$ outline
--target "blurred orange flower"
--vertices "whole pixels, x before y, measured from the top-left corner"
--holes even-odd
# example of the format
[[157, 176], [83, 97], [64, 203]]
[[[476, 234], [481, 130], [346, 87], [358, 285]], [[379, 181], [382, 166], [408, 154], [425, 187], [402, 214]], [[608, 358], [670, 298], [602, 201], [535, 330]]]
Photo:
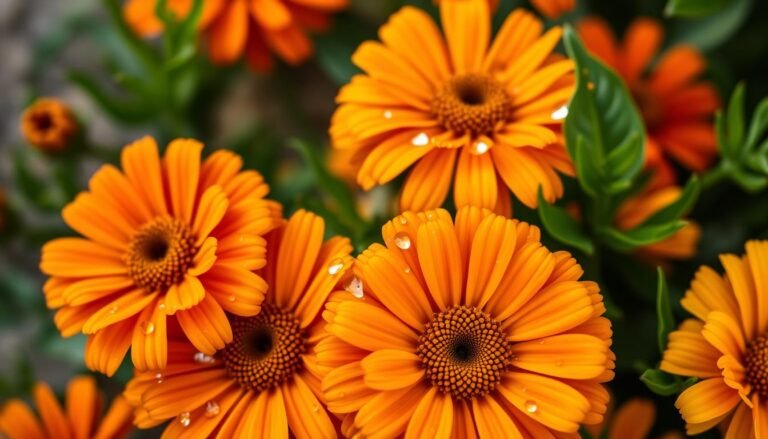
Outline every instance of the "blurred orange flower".
[[[591, 437], [596, 439], [603, 437], [607, 439], [647, 439], [653, 428], [656, 417], [656, 407], [652, 400], [636, 397], [627, 401], [623, 404], [613, 414], [610, 408], [605, 420], [601, 425], [587, 426], [584, 428], [589, 432]], [[676, 431], [670, 431], [659, 436], [659, 439], [683, 439], [685, 435]]]
[[698, 173], [710, 167], [717, 153], [716, 139], [712, 118], [720, 103], [714, 86], [697, 78], [706, 70], [706, 62], [696, 48], [685, 45], [674, 46], [662, 55], [656, 65], [651, 64], [660, 47], [664, 36], [662, 25], [651, 19], [645, 18], [635, 19], [626, 32], [623, 43], [618, 42], [608, 24], [598, 18], [588, 18], [579, 23], [579, 32], [585, 44], [592, 53], [614, 69], [625, 81], [632, 94], [645, 122], [648, 137], [646, 146], [647, 166], [662, 175], [666, 184], [673, 184], [675, 180], [674, 169], [665, 156], [669, 156], [685, 167]]
[[21, 119], [21, 131], [26, 141], [31, 145], [43, 151], [50, 152], [56, 152], [66, 150], [71, 140], [78, 133], [78, 124], [69, 107], [60, 100], [52, 98], [39, 98], [23, 112]]
[[17, 439], [118, 439], [126, 437], [132, 429], [131, 424], [133, 409], [123, 397], [117, 397], [106, 412], [102, 415], [102, 397], [99, 393], [95, 379], [89, 376], [78, 376], [69, 382], [66, 393], [66, 405], [63, 409], [48, 384], [40, 382], [34, 387], [33, 394], [39, 415], [39, 420], [24, 402], [18, 399], [12, 399], [4, 403], [0, 411], [0, 436]]
[[141, 428], [149, 428], [176, 417], [165, 429], [163, 438], [280, 438], [295, 437], [301, 439], [336, 438], [336, 428], [320, 394], [320, 377], [314, 348], [324, 331], [324, 323], [320, 317], [325, 301], [353, 263], [351, 244], [347, 238], [333, 237], [324, 241], [325, 224], [322, 218], [304, 211], [298, 211], [283, 226], [268, 236], [268, 264], [261, 273], [269, 282], [270, 288], [260, 313], [252, 318], [232, 317], [234, 337], [228, 344], [207, 356], [184, 340], [170, 342], [168, 367], [164, 371], [139, 373], [128, 385], [124, 395], [137, 406], [136, 423]]
[[352, 61], [366, 73], [357, 75], [339, 93], [330, 131], [334, 148], [353, 150], [352, 161], [358, 168], [357, 181], [366, 190], [393, 180], [410, 168], [400, 199], [400, 209], [418, 211], [441, 206], [453, 182], [455, 206], [474, 205], [508, 213], [510, 190], [525, 206], [536, 207], [539, 186], [550, 203], [562, 195], [563, 187], [558, 171], [572, 175], [572, 165], [558, 136], [565, 113], [564, 107], [573, 90], [572, 61], [552, 53], [563, 32], [558, 26], [544, 32], [542, 23], [525, 10], [516, 10], [508, 16], [495, 39], [491, 43], [491, 12], [485, 0], [453, 1], [440, 2], [443, 35], [427, 13], [417, 8], [406, 7], [395, 13], [379, 32], [382, 42], [364, 42], [355, 53]]
[[146, 137], [126, 147], [121, 154], [123, 172], [110, 165], [103, 166], [90, 180], [90, 190], [81, 194], [63, 209], [62, 216], [68, 225], [83, 236], [54, 239], [43, 247], [40, 268], [50, 278], [44, 286], [47, 305], [57, 310], [54, 322], [65, 337], [81, 332], [88, 335], [85, 361], [89, 368], [112, 376], [130, 348], [134, 366], [139, 370], [164, 368], [167, 361], [167, 318], [174, 316], [186, 336], [202, 352], [211, 354], [232, 340], [233, 334], [225, 311], [242, 316], [250, 316], [259, 313], [267, 284], [263, 278], [252, 272], [266, 264], [264, 234], [277, 225], [281, 207], [265, 198], [269, 188], [256, 171], [241, 171], [242, 160], [233, 153], [219, 150], [201, 163], [202, 143], [182, 138], [170, 143], [162, 160], [154, 139]]
[[[309, 58], [313, 51], [312, 41], [307, 36], [308, 31], [325, 31], [329, 26], [331, 13], [346, 8], [348, 0], [203, 0], [203, 12], [198, 26], [204, 34], [207, 42], [210, 59], [215, 63], [224, 64], [235, 62], [244, 55], [252, 68], [257, 71], [268, 71], [272, 65], [271, 51], [289, 64], [298, 64]], [[140, 35], [149, 36], [162, 31], [162, 23], [155, 15], [157, 0], [129, 0], [124, 7], [124, 16], [129, 25]], [[168, 0], [168, 8], [182, 18], [190, 12], [194, 0]]]
[[571, 11], [576, 7], [576, 0], [531, 0], [531, 4], [541, 13], [551, 19], [557, 19], [562, 15]]

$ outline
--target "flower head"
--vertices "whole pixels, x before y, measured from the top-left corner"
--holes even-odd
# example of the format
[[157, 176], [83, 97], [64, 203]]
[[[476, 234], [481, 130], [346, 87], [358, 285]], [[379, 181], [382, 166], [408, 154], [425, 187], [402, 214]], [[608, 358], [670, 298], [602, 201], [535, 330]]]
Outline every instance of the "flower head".
[[47, 243], [42, 250], [41, 270], [50, 277], [44, 288], [48, 307], [58, 309], [54, 322], [65, 337], [81, 332], [89, 335], [86, 347], [86, 365], [92, 369], [112, 375], [130, 347], [133, 364], [140, 370], [164, 368], [167, 360], [167, 319], [172, 315], [189, 340], [200, 350], [210, 354], [232, 340], [233, 334], [225, 311], [241, 316], [258, 314], [267, 286], [263, 278], [251, 271], [265, 265], [265, 234], [277, 224], [280, 206], [263, 198], [269, 189], [256, 171], [241, 171], [242, 160], [231, 152], [217, 151], [201, 163], [202, 144], [193, 140], [176, 140], [170, 143], [162, 160], [154, 139], [144, 138], [126, 147], [122, 153], [122, 172], [113, 166], [104, 166], [91, 178], [89, 191], [82, 193], [62, 211], [63, 220], [83, 237], [59, 238]]
[[[271, 69], [272, 61], [270, 53], [274, 53], [289, 64], [298, 64], [309, 58], [313, 51], [312, 41], [307, 36], [307, 31], [323, 31], [330, 25], [330, 13], [343, 9], [347, 6], [348, 0], [316, 0], [312, 1], [288, 0], [247, 1], [239, 0], [203, 0], [203, 10], [198, 26], [203, 33], [208, 44], [209, 56], [213, 62], [223, 64], [232, 63], [245, 56], [250, 66], [256, 71], [265, 71]], [[129, 0], [124, 7], [125, 19], [136, 32], [146, 36], [162, 31], [162, 22], [154, 15], [158, 0]], [[190, 11], [194, 0], [168, 0], [168, 6], [178, 17], [185, 17]]]
[[16, 439], [118, 439], [126, 437], [131, 430], [132, 408], [123, 397], [117, 397], [106, 412], [102, 415], [102, 398], [98, 391], [95, 378], [87, 376], [79, 376], [69, 382], [66, 393], [66, 405], [63, 409], [50, 387], [42, 382], [36, 384], [33, 391], [34, 400], [39, 414], [38, 419], [25, 403], [17, 399], [10, 400], [0, 407], [0, 436]]
[[73, 137], [77, 134], [78, 128], [76, 120], [69, 107], [61, 101], [51, 98], [39, 98], [22, 113], [21, 122], [21, 131], [26, 141], [31, 145], [43, 151], [50, 152], [56, 152], [65, 150]]
[[138, 373], [127, 387], [126, 395], [131, 402], [138, 405], [136, 423], [143, 428], [157, 425], [171, 418], [176, 418], [166, 429], [164, 437], [211, 437], [220, 438], [243, 437], [246, 431], [256, 437], [288, 437], [288, 430], [299, 439], [336, 437], [336, 428], [324, 406], [319, 392], [320, 380], [314, 349], [323, 331], [323, 322], [320, 316], [324, 302], [352, 264], [351, 245], [347, 239], [335, 237], [323, 242], [324, 224], [322, 218], [300, 210], [289, 221], [269, 235], [267, 252], [269, 261], [261, 273], [269, 282], [269, 290], [260, 314], [250, 317], [232, 317], [233, 338], [230, 342], [209, 355], [199, 351], [187, 341], [170, 342], [168, 367], [164, 371]]
[[614, 69], [622, 77], [632, 93], [644, 120], [648, 136], [646, 146], [647, 166], [664, 175], [668, 184], [674, 184], [674, 171], [666, 156], [670, 157], [690, 170], [697, 171], [705, 170], [712, 162], [717, 153], [716, 139], [712, 120], [714, 113], [719, 106], [719, 101], [714, 85], [697, 79], [706, 68], [706, 62], [695, 47], [684, 45], [674, 46], [663, 54], [655, 66], [651, 66], [652, 59], [656, 56], [664, 36], [662, 26], [654, 20], [643, 18], [635, 20], [629, 27], [621, 44], [615, 38], [608, 24], [597, 18], [590, 18], [580, 22], [579, 31], [585, 44], [592, 53]]
[[660, 367], [664, 371], [682, 376], [697, 377], [699, 381], [681, 393], [675, 403], [687, 425], [688, 435], [695, 435], [721, 424], [728, 437], [768, 437], [768, 284], [765, 271], [768, 266], [768, 241], [751, 241], [746, 244], [746, 255], [740, 256], [729, 254], [721, 255], [720, 260], [725, 270], [722, 276], [709, 267], [702, 267], [697, 273], [680, 304], [695, 317], [683, 322], [678, 329], [670, 334]]
[[[593, 438], [619, 439], [634, 438], [647, 438], [654, 427], [654, 423], [656, 419], [656, 407], [652, 400], [643, 398], [635, 397], [623, 403], [614, 413], [610, 408], [605, 420], [601, 425], [592, 425], [585, 428]], [[660, 436], [659, 439], [681, 439], [684, 437], [681, 432], [673, 431], [669, 431]], [[603, 432], [608, 433], [603, 436]]]
[[336, 101], [340, 104], [333, 117], [330, 131], [334, 148], [354, 150], [353, 161], [358, 168], [357, 181], [365, 190], [389, 182], [410, 168], [400, 199], [400, 209], [418, 211], [441, 206], [452, 183], [456, 206], [472, 205], [509, 212], [509, 190], [526, 206], [536, 206], [539, 186], [548, 202], [562, 196], [562, 183], [556, 171], [573, 173], [572, 165], [561, 143], [560, 128], [573, 87], [572, 62], [552, 53], [561, 36], [561, 28], [555, 27], [542, 34], [543, 25], [528, 12], [517, 10], [511, 13], [491, 44], [491, 15], [487, 0], [440, 1], [443, 36], [427, 12], [408, 6], [395, 13], [379, 32], [381, 43], [369, 41], [362, 44], [353, 56], [353, 62], [364, 71], [341, 89]]
[[610, 349], [612, 331], [609, 321], [600, 315], [605, 311], [597, 284], [579, 280], [583, 271], [567, 252], [551, 252], [541, 245], [539, 228], [472, 207], [461, 208], [454, 221], [444, 209], [415, 214], [408, 211], [383, 227], [385, 245], [373, 244], [356, 259], [352, 291], [332, 295], [323, 314], [328, 335], [315, 348], [324, 379], [321, 384], [330, 410], [345, 418], [341, 426], [345, 434], [441, 438], [460, 436], [464, 430], [479, 433], [480, 437], [548, 437], [552, 432], [576, 433], [581, 424], [600, 423], [609, 398], [601, 383], [613, 378], [613, 355]]

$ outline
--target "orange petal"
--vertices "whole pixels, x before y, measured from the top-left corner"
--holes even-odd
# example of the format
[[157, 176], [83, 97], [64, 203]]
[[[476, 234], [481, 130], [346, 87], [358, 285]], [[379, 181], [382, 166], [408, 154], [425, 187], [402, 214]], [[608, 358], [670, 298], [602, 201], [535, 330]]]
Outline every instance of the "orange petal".
[[277, 254], [275, 281], [272, 287], [276, 304], [285, 309], [292, 309], [297, 304], [305, 290], [323, 243], [325, 224], [323, 218], [303, 210], [299, 210], [291, 216], [284, 230]]
[[47, 384], [41, 382], [36, 384], [33, 390], [34, 399], [48, 437], [53, 437], [65, 439], [72, 438], [72, 431], [64, 412], [55, 395], [51, 389]]
[[165, 368], [167, 361], [167, 347], [166, 312], [159, 306], [160, 300], [156, 300], [148, 304], [138, 317], [138, 323], [134, 328], [132, 338], [132, 343], [131, 353], [132, 361], [136, 369], [141, 370], [155, 370]]
[[452, 222], [437, 218], [427, 221], [419, 226], [415, 243], [412, 244], [418, 255], [421, 269], [430, 293], [439, 309], [446, 309], [461, 303], [463, 287], [463, 262], [454, 227]]
[[88, 439], [92, 437], [92, 429], [96, 422], [96, 417], [100, 415], [100, 398], [95, 379], [89, 376], [78, 376], [69, 381], [66, 391], [66, 411], [68, 422], [72, 427], [74, 439]]
[[720, 371], [717, 367], [717, 360], [721, 355], [702, 335], [703, 324], [699, 321], [692, 319], [684, 321], [678, 329], [669, 334], [667, 347], [664, 353], [660, 368], [667, 372], [684, 376], [715, 377], [720, 375]]
[[102, 329], [119, 322], [134, 316], [155, 301], [158, 293], [149, 294], [142, 289], [138, 289], [123, 294], [94, 313], [85, 323], [83, 327], [83, 332], [87, 334], [93, 334]]
[[188, 309], [179, 311], [176, 315], [179, 323], [182, 329], [192, 344], [201, 351], [207, 354], [212, 354], [216, 351], [224, 348], [226, 344], [232, 341], [233, 335], [231, 327], [226, 315], [220, 305], [210, 295], [206, 295], [199, 304]]
[[295, 436], [300, 439], [307, 439], [336, 436], [336, 430], [324, 407], [300, 375], [296, 375], [290, 382], [282, 386], [288, 425]]
[[187, 274], [181, 283], [172, 285], [165, 294], [165, 310], [168, 315], [173, 315], [178, 311], [188, 309], [200, 303], [206, 295], [205, 289], [199, 278], [191, 274]]
[[415, 353], [397, 349], [384, 349], [373, 352], [361, 361], [361, 366], [365, 374], [365, 383], [371, 388], [377, 390], [394, 390], [412, 386], [422, 379], [424, 375], [423, 369], [420, 367], [421, 363], [420, 359]]
[[660, 24], [654, 20], [646, 18], [638, 18], [631, 23], [626, 32], [622, 52], [629, 55], [623, 58], [623, 63], [621, 67], [621, 72], [627, 83], [632, 84], [639, 78], [645, 68], [649, 65], [659, 48], [663, 38], [663, 30]]
[[[456, 180], [454, 184], [454, 203], [458, 208], [468, 205], [472, 205], [483, 208], [493, 209], [497, 201], [497, 176], [491, 155], [484, 152], [480, 154], [475, 153], [470, 146], [461, 149], [456, 172]], [[492, 148], [494, 142], [487, 138], [483, 141], [487, 148]]]
[[136, 319], [127, 319], [103, 329], [87, 338], [85, 349], [85, 363], [88, 368], [105, 374], [111, 377], [115, 373], [122, 362], [131, 344], [133, 329], [136, 323]]
[[494, 397], [489, 395], [483, 398], [473, 398], [471, 402], [475, 425], [480, 438], [489, 438], [504, 437], [512, 439], [522, 439], [523, 437], [517, 426], [511, 417], [497, 401]]
[[559, 378], [588, 380], [598, 378], [606, 369], [606, 363], [608, 359], [608, 346], [601, 340], [593, 336], [580, 334], [563, 334], [514, 344], [512, 365], [525, 370]]
[[167, 214], [164, 186], [162, 180], [162, 172], [157, 144], [153, 138], [147, 136], [125, 147], [121, 154], [121, 164], [127, 178], [131, 184], [151, 208], [152, 213], [157, 216]]
[[739, 403], [740, 399], [737, 391], [729, 387], [723, 382], [722, 378], [711, 378], [698, 382], [681, 393], [675, 404], [679, 410], [684, 420], [689, 424], [700, 424], [720, 417], [727, 414]]
[[405, 435], [405, 439], [417, 439], [422, 438], [447, 439], [452, 437], [453, 411], [453, 401], [451, 396], [438, 391], [436, 387], [431, 387], [423, 397], [417, 406], [407, 427]]
[[440, 3], [440, 13], [443, 29], [445, 34], [455, 74], [478, 72], [481, 67], [488, 46], [490, 35], [490, 12], [488, 2], [484, 1], [445, 1]]
[[214, 21], [212, 22], [208, 31], [208, 40], [210, 57], [213, 62], [218, 63], [231, 63], [241, 56], [245, 48], [249, 25], [248, 20], [248, 7], [245, 1], [237, 1], [228, 3]]
[[449, 150], [435, 149], [420, 159], [410, 172], [403, 186], [400, 202], [400, 210], [418, 212], [439, 207], [445, 201], [450, 185], [456, 160], [457, 151], [453, 149]]
[[0, 411], [0, 431], [8, 435], [9, 439], [46, 439], [48, 436], [43, 430], [29, 407], [20, 400], [16, 399], [12, 399], [5, 403]]

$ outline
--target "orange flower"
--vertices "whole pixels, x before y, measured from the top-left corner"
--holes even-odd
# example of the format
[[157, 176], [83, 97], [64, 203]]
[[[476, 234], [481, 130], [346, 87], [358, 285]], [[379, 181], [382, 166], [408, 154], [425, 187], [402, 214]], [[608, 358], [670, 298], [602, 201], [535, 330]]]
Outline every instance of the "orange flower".
[[65, 222], [84, 237], [60, 238], [47, 243], [42, 250], [41, 270], [51, 277], [44, 287], [48, 307], [59, 309], [55, 317], [56, 325], [65, 337], [82, 332], [89, 335], [86, 347], [86, 364], [90, 368], [112, 376], [130, 347], [133, 363], [139, 370], [164, 368], [167, 360], [167, 318], [174, 315], [184, 333], [199, 350], [211, 354], [232, 340], [233, 334], [224, 311], [245, 317], [257, 314], [267, 286], [265, 280], [251, 271], [265, 265], [265, 241], [261, 236], [276, 225], [280, 209], [276, 203], [263, 199], [269, 189], [256, 171], [240, 171], [242, 160], [231, 152], [217, 151], [201, 164], [200, 157], [203, 145], [193, 140], [176, 140], [170, 143], [162, 161], [154, 139], [146, 137], [126, 147], [122, 154], [123, 173], [111, 165], [104, 166], [91, 179], [89, 192], [82, 193], [61, 212]]
[[364, 71], [341, 89], [336, 101], [340, 104], [333, 117], [330, 132], [335, 148], [354, 150], [353, 163], [358, 167], [357, 181], [365, 190], [389, 182], [410, 168], [400, 199], [400, 209], [417, 211], [438, 207], [444, 202], [453, 179], [454, 199], [456, 206], [474, 205], [509, 213], [509, 190], [526, 206], [536, 206], [538, 187], [542, 188], [545, 199], [553, 201], [562, 195], [563, 187], [556, 170], [572, 174], [572, 165], [559, 137], [564, 107], [573, 90], [572, 62], [552, 53], [562, 34], [558, 26], [542, 34], [542, 24], [528, 12], [517, 10], [510, 14], [491, 45], [491, 15], [486, 0], [451, 1], [440, 2], [443, 36], [427, 13], [412, 7], [405, 7], [391, 17], [379, 32], [382, 42], [364, 42], [353, 56], [353, 62]]
[[663, 29], [656, 21], [644, 18], [635, 20], [628, 29], [622, 44], [617, 42], [609, 26], [599, 18], [589, 18], [580, 23], [579, 32], [589, 50], [611, 67], [623, 78], [632, 93], [644, 119], [648, 136], [646, 146], [647, 166], [656, 169], [667, 177], [667, 184], [674, 184], [674, 170], [665, 156], [669, 156], [690, 170], [698, 172], [705, 170], [713, 161], [717, 153], [716, 137], [711, 119], [719, 105], [719, 100], [715, 89], [711, 84], [697, 79], [706, 68], [706, 62], [698, 51], [691, 46], [679, 45], [668, 50], [654, 67], [649, 67], [663, 40]]
[[77, 134], [78, 126], [74, 116], [67, 105], [55, 98], [39, 98], [23, 112], [21, 119], [21, 131], [26, 141], [31, 145], [43, 151], [50, 152], [56, 152], [65, 150], [69, 144], [70, 140]]
[[[653, 428], [656, 416], [656, 407], [652, 401], [644, 398], [633, 398], [625, 402], [614, 414], [609, 412], [604, 423], [596, 426], [590, 426], [586, 427], [592, 438], [598, 438], [603, 437], [603, 433], [606, 427], [608, 427], [606, 439], [646, 439]], [[661, 439], [681, 439], [684, 437], [681, 433], [674, 431], [670, 431], [658, 437]]]
[[[309, 31], [323, 31], [330, 25], [330, 13], [346, 8], [349, 0], [203, 0], [203, 10], [198, 26], [204, 34], [207, 42], [210, 59], [215, 63], [224, 64], [235, 62], [244, 55], [252, 69], [259, 71], [268, 71], [272, 65], [271, 51], [290, 64], [298, 64], [309, 58], [313, 51], [312, 42], [305, 33]], [[129, 25], [139, 34], [146, 36], [162, 31], [162, 24], [155, 14], [157, 0], [129, 0], [124, 6], [124, 16]], [[187, 16], [193, 4], [193, 0], [168, 0], [168, 7], [179, 17]]]
[[[678, 200], [683, 191], [677, 186], [668, 186], [660, 188], [651, 188], [625, 201], [618, 209], [616, 215], [616, 225], [619, 230], [629, 230], [638, 226], [657, 212]], [[701, 234], [701, 228], [696, 222], [690, 221], [688, 224], [671, 236], [659, 242], [638, 248], [639, 255], [655, 263], [666, 260], [682, 260], [689, 259], [695, 256], [697, 247]]]
[[576, 0], [531, 0], [532, 5], [541, 13], [551, 19], [557, 19], [562, 15], [571, 11], [576, 7]]
[[351, 245], [346, 238], [334, 237], [324, 242], [324, 220], [310, 213], [299, 211], [284, 225], [268, 237], [268, 264], [261, 273], [269, 282], [270, 288], [261, 312], [257, 316], [245, 318], [233, 317], [234, 339], [211, 355], [204, 354], [185, 341], [170, 343], [168, 368], [159, 373], [151, 372], [138, 373], [129, 384], [125, 393], [127, 398], [138, 406], [136, 421], [140, 428], [152, 427], [172, 418], [177, 417], [166, 429], [163, 437], [212, 437], [221, 438], [244, 437], [272, 438], [294, 436], [301, 439], [336, 437], [336, 429], [324, 406], [319, 392], [320, 384], [319, 370], [314, 349], [323, 332], [323, 324], [320, 313], [328, 296], [352, 264]]
[[349, 291], [332, 294], [323, 314], [328, 335], [315, 348], [324, 379], [321, 384], [330, 410], [344, 417], [342, 429], [347, 436], [424, 438], [479, 437], [546, 437], [577, 434], [581, 424], [601, 423], [609, 397], [601, 383], [613, 378], [613, 354], [610, 350], [612, 332], [610, 322], [601, 315], [605, 310], [597, 284], [580, 280], [583, 270], [567, 252], [551, 252], [541, 245], [539, 228], [473, 207], [458, 210], [455, 223], [446, 211], [407, 212], [383, 226], [384, 245], [373, 244], [357, 258]]
[[698, 382], [679, 394], [676, 405], [687, 424], [686, 428], [689, 435], [697, 435], [718, 425], [727, 433], [726, 437], [768, 439], [768, 241], [751, 241], [746, 244], [746, 256], [726, 254], [720, 256], [720, 261], [725, 270], [723, 277], [706, 265], [699, 270], [680, 304], [695, 317], [684, 321], [675, 332], [670, 333], [660, 368], [668, 373], [699, 378]]
[[40, 416], [39, 420], [24, 402], [15, 398], [6, 402], [0, 410], [0, 436], [17, 439], [118, 439], [126, 437], [131, 430], [132, 408], [123, 397], [118, 397], [114, 400], [106, 413], [102, 415], [102, 398], [98, 391], [95, 378], [87, 376], [79, 376], [69, 382], [66, 394], [66, 407], [62, 408], [50, 387], [44, 383], [37, 383], [33, 391], [33, 395]]

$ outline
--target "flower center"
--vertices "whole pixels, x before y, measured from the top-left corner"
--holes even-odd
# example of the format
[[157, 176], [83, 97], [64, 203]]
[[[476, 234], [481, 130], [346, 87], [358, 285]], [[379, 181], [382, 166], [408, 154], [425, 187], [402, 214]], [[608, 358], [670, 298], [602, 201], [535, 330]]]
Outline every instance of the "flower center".
[[768, 399], [768, 333], [751, 341], [748, 346], [746, 356], [746, 373], [748, 381], [763, 400]]
[[449, 82], [432, 100], [432, 113], [444, 127], [458, 133], [469, 133], [473, 135], [492, 133], [498, 123], [508, 120], [511, 110], [511, 105], [509, 97], [502, 84], [489, 76], [476, 74], [467, 74], [454, 77]]
[[47, 112], [37, 112], [32, 115], [31, 118], [32, 123], [37, 131], [44, 132], [52, 128], [54, 124], [51, 115]]
[[456, 399], [462, 400], [484, 395], [492, 391], [502, 378], [502, 374], [508, 367], [511, 354], [510, 344], [497, 323], [487, 314], [474, 307], [457, 306], [437, 314], [427, 325], [419, 340], [417, 352], [428, 381], [442, 392], [449, 394]]
[[260, 392], [278, 386], [293, 376], [302, 366], [301, 356], [306, 350], [306, 338], [301, 329], [298, 319], [291, 313], [286, 312], [274, 305], [265, 303], [257, 316], [246, 318], [234, 318], [232, 322], [233, 341], [224, 348], [222, 357], [229, 375], [244, 388]]
[[134, 235], [125, 258], [129, 268], [129, 272], [136, 285], [152, 291], [163, 291], [173, 285], [181, 282], [192, 263], [197, 250], [194, 244], [195, 240], [187, 225], [177, 219], [169, 217], [159, 217], [146, 224]]

